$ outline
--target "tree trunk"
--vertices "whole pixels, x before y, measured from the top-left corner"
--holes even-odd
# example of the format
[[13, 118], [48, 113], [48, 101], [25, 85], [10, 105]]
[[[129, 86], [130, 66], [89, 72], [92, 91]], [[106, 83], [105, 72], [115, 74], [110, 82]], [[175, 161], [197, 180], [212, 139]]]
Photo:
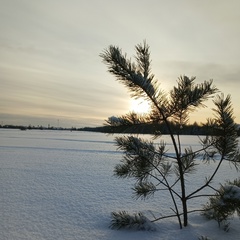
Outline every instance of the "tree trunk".
[[183, 224], [185, 228], [188, 224], [188, 218], [187, 205], [187, 201], [185, 195], [182, 199], [183, 214]]
[[182, 161], [179, 161], [179, 166], [181, 168], [179, 168], [181, 187], [182, 199], [181, 197], [183, 212], [183, 225], [185, 228], [188, 224], [188, 218], [187, 205], [187, 201], [185, 187], [185, 183], [184, 174], [182, 170], [182, 165], [180, 163]]

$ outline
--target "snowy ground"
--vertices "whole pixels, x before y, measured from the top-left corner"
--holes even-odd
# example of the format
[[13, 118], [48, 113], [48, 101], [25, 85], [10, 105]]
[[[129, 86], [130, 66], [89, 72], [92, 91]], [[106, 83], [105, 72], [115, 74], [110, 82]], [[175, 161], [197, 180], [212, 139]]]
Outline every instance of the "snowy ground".
[[[119, 231], [109, 229], [111, 211], [125, 210], [131, 212], [141, 211], [150, 216], [149, 211], [166, 213], [169, 211], [168, 198], [164, 195], [158, 195], [148, 201], [134, 200], [131, 193], [132, 181], [113, 178], [113, 167], [121, 160], [121, 155], [114, 145], [113, 137], [98, 133], [58, 131], [33, 131], [8, 130], [0, 129], [0, 240], [43, 240], [66, 239], [71, 240], [75, 239], [122, 240], [138, 239], [191, 240], [197, 239], [201, 236], [207, 236], [212, 239], [222, 240], [226, 239], [231, 240], [239, 239], [240, 232], [239, 227], [240, 222], [237, 217], [232, 220], [230, 231], [227, 233], [219, 229], [215, 221], [208, 221], [196, 213], [190, 215], [190, 226], [180, 231], [176, 219], [167, 219], [156, 223], [157, 232], [131, 231], [123, 230]], [[190, 189], [193, 189], [204, 181], [204, 177], [214, 168], [212, 164], [204, 166], [200, 163], [199, 170], [188, 182]], [[219, 173], [215, 182], [217, 187], [220, 179], [234, 179], [240, 175], [226, 163]], [[201, 199], [196, 199], [188, 204], [191, 209], [197, 208], [206, 202]], [[184, 143], [193, 145], [197, 143], [196, 137], [184, 136]]]

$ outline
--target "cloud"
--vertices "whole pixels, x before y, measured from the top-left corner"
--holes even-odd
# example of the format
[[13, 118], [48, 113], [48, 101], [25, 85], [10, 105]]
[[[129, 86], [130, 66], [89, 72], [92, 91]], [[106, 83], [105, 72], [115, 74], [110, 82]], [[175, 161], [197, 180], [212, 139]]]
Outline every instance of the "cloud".
[[231, 93], [236, 107], [238, 98], [240, 52], [238, 47], [240, 39], [239, 14], [239, 1], [234, 0], [230, 3], [222, 1], [200, 2], [184, 0], [179, 3], [153, 0], [151, 4], [147, 1], [127, 0], [117, 1], [105, 0], [101, 1], [55, 0], [47, 1], [14, 0], [3, 2], [0, 9], [0, 66], [1, 74], [0, 79], [2, 92], [0, 97], [1, 109], [0, 114], [22, 113], [38, 116], [64, 116], [70, 119], [80, 116], [84, 119], [105, 119], [110, 116], [124, 114], [130, 107], [128, 91], [110, 75], [99, 57], [99, 53], [111, 44], [118, 45], [131, 57], [134, 53], [134, 46], [146, 39], [151, 48], [153, 63], [152, 70], [156, 77], [163, 82], [162, 87], [169, 90], [175, 84], [177, 79], [182, 73], [191, 76], [196, 76], [198, 81], [213, 79], [216, 85], [226, 93]]
[[167, 62], [162, 61], [164, 62], [159, 62], [159, 65], [161, 65], [161, 69], [172, 74], [172, 75], [178, 73], [178, 75], [183, 74], [181, 75], [196, 76], [197, 78], [210, 79], [219, 79], [219, 83], [222, 84], [226, 84], [226, 80], [231, 83], [236, 83], [236, 84], [240, 83], [238, 80], [240, 71], [239, 64], [237, 63], [233, 65], [234, 64], [220, 64], [212, 62], [213, 63], [205, 62], [197, 62], [191, 61], [193, 62], [183, 61], [165, 61]]

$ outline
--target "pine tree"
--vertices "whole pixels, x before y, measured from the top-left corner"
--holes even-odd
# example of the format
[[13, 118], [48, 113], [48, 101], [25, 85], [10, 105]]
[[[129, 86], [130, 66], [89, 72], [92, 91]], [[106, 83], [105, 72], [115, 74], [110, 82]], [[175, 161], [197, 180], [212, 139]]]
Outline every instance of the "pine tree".
[[[121, 48], [111, 45], [99, 55], [107, 66], [109, 72], [115, 76], [117, 80], [126, 86], [132, 98], [147, 100], [151, 105], [151, 111], [147, 114], [142, 115], [134, 113], [129, 113], [123, 116], [117, 117], [112, 117], [107, 120], [107, 124], [114, 129], [116, 127], [124, 129], [128, 128], [137, 129], [147, 125], [154, 125], [154, 131], [153, 138], [161, 138], [161, 129], [158, 127], [163, 123], [169, 133], [171, 139], [175, 154], [174, 156], [168, 155], [164, 141], [160, 140], [158, 146], [152, 142], [135, 136], [124, 136], [116, 138], [116, 143], [120, 150], [124, 151], [124, 157], [121, 162], [115, 168], [114, 173], [117, 177], [124, 178], [133, 178], [137, 181], [134, 186], [134, 193], [137, 198], [147, 198], [153, 195], [156, 191], [163, 190], [168, 190], [174, 206], [174, 214], [178, 219], [180, 228], [188, 225], [188, 209], [187, 204], [188, 200], [200, 196], [202, 190], [208, 187], [211, 188], [211, 183], [223, 161], [228, 161], [238, 168], [240, 163], [236, 130], [230, 96], [228, 95], [225, 99], [223, 94], [217, 94], [218, 90], [213, 84], [213, 80], [205, 81], [199, 84], [195, 83], [195, 77], [179, 76], [177, 84], [168, 94], [162, 89], [160, 83], [151, 72], [151, 64], [149, 47], [146, 42], [135, 46], [136, 54], [135, 61], [128, 59], [126, 54], [123, 54]], [[181, 138], [180, 133], [183, 126], [188, 122], [191, 112], [201, 107], [205, 107], [204, 102], [214, 97], [215, 110], [213, 119], [208, 119], [206, 126], [211, 130], [210, 135], [201, 139], [201, 148], [196, 151], [192, 151], [191, 147], [183, 149], [181, 145]], [[196, 159], [202, 158], [205, 162], [213, 160], [214, 161], [217, 155], [221, 157], [217, 167], [213, 173], [206, 181], [204, 185], [189, 194], [186, 193], [187, 186], [186, 175], [196, 171], [197, 164]], [[170, 175], [175, 175], [175, 181], [170, 183], [169, 179]], [[173, 128], [173, 125], [178, 127], [177, 133]], [[177, 205], [180, 199], [181, 207]], [[121, 211], [121, 220], [123, 215]]]

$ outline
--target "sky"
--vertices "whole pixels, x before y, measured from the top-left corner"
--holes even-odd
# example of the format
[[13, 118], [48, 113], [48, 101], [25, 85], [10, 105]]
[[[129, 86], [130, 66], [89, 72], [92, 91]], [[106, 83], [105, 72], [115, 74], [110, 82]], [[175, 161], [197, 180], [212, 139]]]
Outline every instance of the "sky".
[[[99, 55], [110, 45], [119, 46], [128, 57], [134, 59], [135, 46], [145, 40], [150, 47], [152, 63], [152, 72], [161, 83], [162, 88], [167, 92], [175, 85], [177, 80], [181, 75], [196, 76], [197, 83], [212, 79], [217, 88], [226, 95], [231, 94], [234, 109], [235, 121], [240, 123], [239, 93], [240, 85], [240, 1], [236, 0], [175, 0], [170, 1], [160, 0], [62, 0], [43, 0], [39, 1], [25, 0], [1, 0], [0, 16], [0, 124], [12, 124], [72, 127], [97, 126], [103, 125], [106, 119], [111, 116], [120, 116], [133, 110], [133, 103], [126, 88], [120, 83], [108, 72]], [[205, 108], [191, 114], [191, 121], [203, 122], [212, 115], [213, 102], [209, 100]]]

